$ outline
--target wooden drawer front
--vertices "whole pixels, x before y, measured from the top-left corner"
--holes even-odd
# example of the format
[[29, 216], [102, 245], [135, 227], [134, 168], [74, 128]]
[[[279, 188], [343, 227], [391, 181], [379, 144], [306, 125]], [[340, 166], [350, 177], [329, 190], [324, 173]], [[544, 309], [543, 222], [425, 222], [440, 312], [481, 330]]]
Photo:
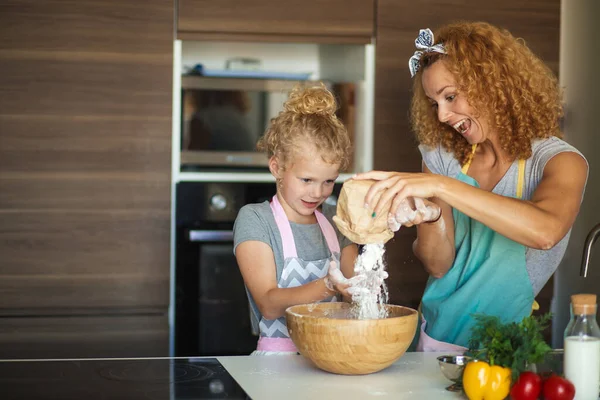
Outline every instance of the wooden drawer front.
[[370, 38], [374, 33], [374, 0], [316, 0], [294, 1], [244, 0], [179, 0], [178, 15], [178, 32], [187, 32], [284, 35], [301, 35], [350, 36]]
[[0, 318], [0, 359], [82, 358], [139, 357], [159, 357], [168, 356], [169, 338], [167, 317], [165, 313], [153, 315], [121, 316], [69, 317]]

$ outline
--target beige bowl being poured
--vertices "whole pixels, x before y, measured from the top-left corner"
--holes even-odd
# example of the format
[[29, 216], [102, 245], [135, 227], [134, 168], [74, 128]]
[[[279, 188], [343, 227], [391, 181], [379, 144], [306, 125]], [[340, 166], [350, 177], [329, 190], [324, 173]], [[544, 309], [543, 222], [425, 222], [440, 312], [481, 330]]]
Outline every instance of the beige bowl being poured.
[[401, 357], [411, 343], [415, 334], [417, 325], [417, 310], [395, 305], [382, 305], [388, 310], [388, 317], [381, 319], [352, 319], [350, 311], [350, 304], [342, 302], [320, 303], [291, 306], [286, 311], [286, 317], [289, 334], [300, 354], [312, 361], [319, 368], [336, 374], [355, 375], [369, 374], [385, 369]]

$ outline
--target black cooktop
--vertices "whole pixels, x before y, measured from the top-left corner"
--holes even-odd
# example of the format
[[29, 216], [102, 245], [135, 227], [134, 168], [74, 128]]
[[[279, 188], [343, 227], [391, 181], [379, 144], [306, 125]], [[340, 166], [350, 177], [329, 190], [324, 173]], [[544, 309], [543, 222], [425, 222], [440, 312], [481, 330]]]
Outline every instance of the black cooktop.
[[91, 400], [104, 399], [123, 399], [134, 400], [141, 399], [156, 400], [213, 399], [250, 399], [247, 395], [216, 358], [173, 358], [153, 359], [101, 359], [0, 361], [0, 398], [5, 399], [49, 399], [64, 400], [87, 399]]

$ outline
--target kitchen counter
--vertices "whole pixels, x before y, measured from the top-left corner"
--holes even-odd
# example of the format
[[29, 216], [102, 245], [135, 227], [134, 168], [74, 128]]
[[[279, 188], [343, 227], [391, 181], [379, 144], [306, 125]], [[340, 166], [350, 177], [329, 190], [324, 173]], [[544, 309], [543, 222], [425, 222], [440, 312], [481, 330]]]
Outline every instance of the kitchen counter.
[[377, 373], [358, 376], [337, 375], [320, 370], [303, 356], [219, 357], [220, 361], [253, 400], [270, 399], [300, 400], [311, 399], [342, 399], [346, 400], [357, 399], [455, 399], [463, 397], [459, 394], [444, 389], [452, 383], [442, 375], [436, 359], [441, 354], [416, 352], [405, 354], [391, 366]]
[[190, 399], [248, 399], [260, 400], [281, 399], [288, 400], [303, 399], [458, 399], [462, 395], [444, 390], [450, 383], [441, 373], [434, 353], [407, 353], [394, 364], [381, 372], [362, 376], [346, 376], [333, 374], [320, 370], [302, 356], [248, 356], [226, 357], [117, 359], [31, 360], [0, 360], [0, 391], [2, 399], [84, 399], [88, 400], [103, 399], [167, 399], [171, 400]]

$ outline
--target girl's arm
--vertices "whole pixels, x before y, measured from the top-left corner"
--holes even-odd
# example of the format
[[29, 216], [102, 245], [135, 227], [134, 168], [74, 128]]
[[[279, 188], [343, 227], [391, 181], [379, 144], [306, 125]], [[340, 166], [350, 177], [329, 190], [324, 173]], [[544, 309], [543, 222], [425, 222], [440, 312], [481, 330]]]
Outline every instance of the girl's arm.
[[345, 278], [350, 278], [354, 276], [354, 267], [356, 259], [358, 255], [358, 246], [354, 243], [345, 247], [341, 250], [340, 263], [340, 267], [343, 274]]
[[276, 278], [276, 268], [273, 251], [270, 246], [263, 242], [257, 241], [246, 241], [239, 244], [236, 249], [236, 258], [245, 283], [264, 318], [272, 320], [283, 316], [287, 308], [294, 305], [321, 301], [336, 294], [325, 286], [324, 277], [298, 287], [290, 288], [278, 288]]
[[[343, 248], [341, 251], [340, 269], [345, 278], [351, 278], [355, 275], [354, 268], [355, 262], [358, 255], [358, 246], [354, 243]], [[341, 288], [337, 288], [345, 302], [351, 302], [351, 296], [346, 293], [347, 286]]]

